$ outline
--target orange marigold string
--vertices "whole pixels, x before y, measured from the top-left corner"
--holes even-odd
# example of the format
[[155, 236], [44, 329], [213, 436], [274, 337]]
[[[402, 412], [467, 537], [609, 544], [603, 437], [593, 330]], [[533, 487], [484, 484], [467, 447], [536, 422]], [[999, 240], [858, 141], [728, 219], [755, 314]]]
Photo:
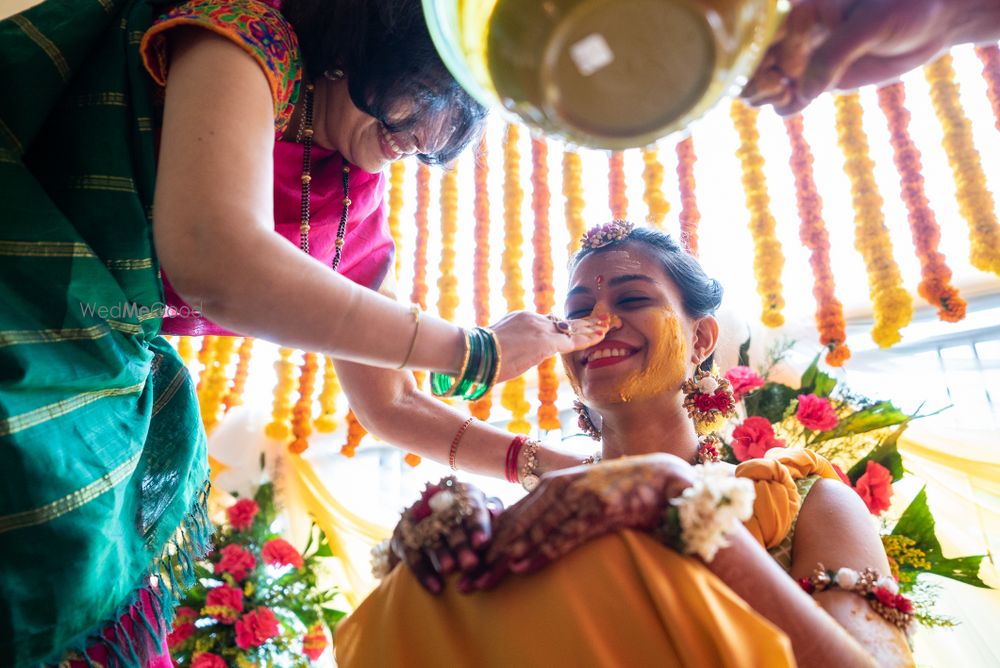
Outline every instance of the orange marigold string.
[[[429, 184], [430, 180], [430, 168], [426, 165], [419, 162], [416, 175], [417, 181], [416, 206], [415, 218], [416, 234], [414, 256], [414, 269], [412, 289], [410, 298], [411, 302], [420, 306], [421, 310], [427, 310], [427, 246], [429, 234], [429, 219], [428, 214], [430, 202]], [[414, 373], [417, 384], [422, 387], [425, 376], [424, 372], [419, 371]]]
[[347, 429], [346, 443], [341, 447], [341, 454], [347, 457], [354, 457], [357, 448], [368, 431], [363, 427], [354, 414], [353, 410], [349, 410], [346, 417]]
[[[541, 138], [532, 138], [532, 206], [534, 217], [532, 274], [533, 279], [534, 305], [538, 313], [550, 314], [555, 304], [551, 241], [549, 225], [550, 192], [548, 182], [548, 149], [546, 141]], [[537, 415], [539, 428], [543, 430], [559, 429], [558, 409], [555, 404], [558, 391], [558, 378], [555, 371], [555, 358], [551, 357], [538, 366], [539, 389], [538, 396], [540, 403]]]
[[658, 148], [654, 145], [642, 149], [642, 156], [644, 164], [643, 179], [645, 188], [643, 198], [647, 208], [647, 222], [657, 229], [663, 229], [664, 219], [670, 209], [670, 205], [663, 192], [663, 178], [664, 168], [658, 157]]
[[731, 106], [731, 117], [740, 139], [740, 147], [737, 152], [742, 166], [742, 180], [750, 221], [749, 228], [755, 245], [754, 268], [758, 290], [762, 303], [761, 321], [768, 327], [779, 327], [785, 322], [782, 313], [784, 305], [781, 278], [784, 261], [781, 245], [775, 234], [776, 222], [771, 212], [766, 180], [763, 170], [764, 160], [759, 148], [759, 133], [757, 127], [758, 111], [735, 99]]
[[1000, 131], [1000, 49], [997, 44], [976, 47], [976, 53], [983, 64], [983, 75], [987, 85], [987, 92], [995, 118], [995, 127]]
[[255, 340], [250, 337], [245, 337], [241, 342], [238, 351], [238, 360], [234, 376], [231, 382], [229, 390], [225, 397], [224, 401], [225, 411], [227, 412], [233, 407], [243, 404], [243, 394], [248, 376], [253, 348]]
[[455, 264], [456, 254], [454, 246], [457, 231], [458, 207], [457, 178], [457, 168], [453, 166], [443, 172], [440, 183], [441, 248], [441, 258], [439, 264], [439, 277], [437, 283], [439, 294], [437, 304], [439, 316], [446, 320], [452, 320], [459, 302], [455, 272]]
[[292, 453], [299, 454], [305, 451], [309, 446], [308, 439], [312, 432], [313, 426], [313, 405], [315, 381], [319, 357], [316, 353], [308, 352], [303, 354], [303, 362], [300, 368], [299, 383], [299, 397], [292, 411], [292, 434], [294, 438], [289, 445], [289, 449]]
[[[478, 149], [474, 155], [474, 180], [475, 186], [474, 201], [475, 235], [474, 266], [474, 305], [476, 325], [484, 327], [490, 325], [490, 282], [489, 278], [490, 260], [490, 245], [489, 241], [490, 227], [490, 210], [488, 192], [488, 149], [485, 136], [481, 139]], [[492, 389], [481, 398], [471, 403], [469, 407], [471, 415], [481, 420], [488, 420], [492, 407]]]
[[187, 336], [179, 336], [177, 338], [176, 347], [178, 354], [185, 366], [189, 366], [194, 358], [194, 354], [193, 337]]
[[700, 213], [697, 206], [694, 167], [696, 160], [696, 155], [692, 137], [689, 136], [676, 145], [677, 165], [677, 172], [681, 203], [681, 210], [679, 214], [681, 242], [691, 255], [698, 257], [698, 227], [700, 220]]
[[324, 361], [324, 372], [322, 389], [319, 396], [320, 412], [315, 422], [316, 431], [323, 433], [331, 433], [337, 429], [336, 411], [337, 407], [337, 399], [340, 392], [340, 387], [332, 357], [325, 356]]
[[1000, 224], [997, 219], [993, 196], [987, 186], [978, 151], [974, 144], [971, 125], [961, 106], [959, 95], [959, 87], [955, 80], [951, 56], [947, 54], [925, 67], [925, 75], [931, 86], [931, 100], [944, 133], [943, 143], [952, 171], [956, 187], [956, 196], [960, 211], [970, 227], [970, 262], [976, 268], [1000, 275]]
[[[523, 193], [520, 183], [520, 157], [518, 147], [519, 131], [517, 126], [508, 124], [504, 140], [504, 203], [505, 243], [502, 255], [502, 267], [505, 279], [502, 291], [509, 311], [522, 310], [524, 306], [524, 291], [521, 266], [523, 238], [521, 212]], [[530, 409], [530, 404], [525, 398], [525, 381], [523, 376], [506, 382], [501, 393], [501, 404], [511, 412], [512, 418], [507, 429], [514, 433], [528, 434], [531, 424], [525, 419]]]
[[402, 243], [401, 216], [404, 201], [403, 189], [405, 173], [405, 163], [401, 160], [397, 160], [391, 163], [389, 175], [388, 210], [387, 222], [390, 234], [395, 246], [394, 267], [395, 276], [398, 277], [400, 269], [402, 254]]
[[291, 435], [291, 426], [290, 422], [292, 406], [292, 400], [291, 395], [296, 385], [296, 366], [291, 360], [294, 349], [282, 347], [279, 351], [279, 358], [274, 364], [277, 381], [273, 391], [272, 420], [265, 428], [265, 433], [268, 437], [281, 441], [287, 441]]
[[866, 265], [873, 308], [874, 326], [871, 335], [876, 344], [886, 349], [901, 340], [900, 330], [911, 321], [913, 310], [911, 295], [903, 288], [899, 269], [894, 259], [890, 235], [884, 223], [882, 208], [883, 200], [878, 190], [873, 171], [874, 164], [870, 158], [867, 137], [862, 125], [863, 111], [858, 94], [835, 96], [838, 138], [845, 160], [844, 170], [850, 180], [855, 217], [855, 247], [863, 257]]
[[946, 263], [945, 256], [938, 251], [941, 231], [926, 196], [920, 154], [909, 133], [910, 114], [905, 105], [905, 88], [901, 82], [878, 89], [879, 104], [887, 120], [896, 168], [900, 176], [901, 194], [907, 209], [912, 238], [921, 267], [921, 281], [918, 287], [919, 294], [938, 310], [939, 319], [955, 323], [965, 317], [967, 303], [951, 283], [952, 273]]
[[813, 169], [813, 158], [810, 146], [804, 136], [802, 115], [796, 115], [785, 119], [785, 126], [791, 145], [790, 166], [795, 177], [796, 197], [800, 221], [799, 235], [802, 243], [810, 252], [810, 263], [814, 278], [813, 294], [817, 305], [815, 317], [819, 334], [820, 343], [827, 348], [826, 363], [839, 368], [850, 356], [850, 351], [846, 343], [846, 326], [842, 304], [835, 294], [835, 283], [829, 255], [830, 245], [827, 231], [822, 215], [822, 201], [815, 184]]
[[612, 218], [618, 220], [626, 220], [628, 213], [628, 202], [626, 192], [626, 186], [624, 170], [624, 153], [620, 151], [614, 151], [609, 156], [609, 202]]
[[563, 180], [564, 210], [569, 239], [567, 251], [570, 258], [580, 249], [582, 239], [586, 231], [586, 222], [583, 215], [584, 203], [582, 183], [582, 162], [579, 153], [571, 150], [565, 150], [563, 154]]
[[202, 337], [201, 344], [197, 357], [199, 363], [198, 380], [196, 388], [199, 398], [208, 379], [208, 373], [212, 366], [215, 352], [215, 345], [217, 337], [209, 335]]

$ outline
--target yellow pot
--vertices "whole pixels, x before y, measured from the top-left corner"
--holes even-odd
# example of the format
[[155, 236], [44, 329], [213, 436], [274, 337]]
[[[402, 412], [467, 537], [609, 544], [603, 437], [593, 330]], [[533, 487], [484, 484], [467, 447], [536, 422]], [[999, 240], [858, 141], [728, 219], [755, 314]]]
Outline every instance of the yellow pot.
[[690, 124], [722, 98], [739, 90], [761, 59], [787, 6], [787, 0], [423, 0], [425, 16], [438, 51], [454, 76], [474, 96], [487, 106], [499, 105], [525, 124], [574, 144], [605, 149], [621, 149], [647, 145]]

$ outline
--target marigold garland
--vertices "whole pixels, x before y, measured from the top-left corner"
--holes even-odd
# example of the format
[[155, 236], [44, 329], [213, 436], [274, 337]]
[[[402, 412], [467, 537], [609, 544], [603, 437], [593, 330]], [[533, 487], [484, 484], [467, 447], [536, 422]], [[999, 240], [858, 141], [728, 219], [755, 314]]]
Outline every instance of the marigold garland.
[[612, 218], [616, 220], [626, 220], [628, 213], [628, 202], [626, 192], [626, 185], [624, 169], [624, 152], [616, 151], [609, 154], [609, 202]]
[[900, 82], [878, 89], [879, 105], [885, 115], [890, 132], [890, 138], [894, 153], [894, 161], [900, 176], [901, 194], [907, 209], [912, 238], [921, 267], [921, 281], [918, 287], [919, 294], [938, 310], [939, 318], [944, 321], [955, 322], [962, 320], [966, 312], [966, 302], [951, 283], [952, 273], [946, 263], [945, 256], [938, 251], [941, 231], [925, 194], [920, 153], [909, 134], [910, 114], [905, 105], [905, 87]]
[[643, 198], [648, 210], [646, 221], [656, 229], [663, 229], [664, 219], [670, 209], [670, 205], [663, 192], [663, 178], [664, 168], [658, 157], [658, 150], [654, 145], [642, 149], [642, 156], [644, 164], [643, 179], [645, 188]]
[[428, 215], [430, 200], [429, 188], [430, 178], [430, 168], [420, 162], [417, 171], [416, 211], [415, 216], [416, 233], [414, 259], [414, 270], [412, 290], [410, 298], [412, 302], [419, 305], [423, 311], [427, 309], [426, 299], [428, 290], [427, 282], [427, 247], [429, 232], [429, 220]]
[[803, 120], [801, 114], [784, 119], [791, 146], [790, 166], [795, 177], [796, 197], [800, 221], [799, 235], [803, 244], [810, 252], [810, 263], [814, 278], [813, 294], [817, 305], [815, 317], [821, 344], [827, 348], [826, 362], [832, 366], [840, 367], [850, 356], [850, 351], [846, 343], [846, 326], [842, 304], [835, 294], [835, 283], [829, 254], [830, 248], [828, 235], [822, 215], [822, 201], [816, 187], [812, 165], [813, 158], [810, 146], [804, 136]]
[[[535, 308], [538, 313], [550, 314], [555, 304], [551, 241], [549, 223], [550, 192], [548, 182], [548, 146], [543, 138], [532, 138], [532, 207], [534, 216], [533, 247], [533, 287]], [[560, 429], [559, 413], [555, 404], [558, 391], [558, 378], [555, 371], [555, 358], [551, 357], [542, 362], [538, 367], [539, 386], [538, 393], [540, 404], [537, 415], [539, 428], [545, 430]]]
[[[504, 143], [504, 207], [505, 243], [502, 255], [502, 267], [505, 279], [503, 293], [509, 311], [523, 310], [524, 306], [524, 292], [521, 267], [523, 238], [521, 216], [523, 193], [520, 183], [520, 157], [518, 149], [519, 130], [517, 126], [508, 124], [506, 128]], [[511, 412], [512, 419], [507, 429], [512, 432], [525, 434], [530, 431], [530, 423], [525, 419], [530, 409], [530, 404], [525, 398], [525, 381], [523, 376], [505, 382], [501, 396], [501, 404]]]
[[274, 364], [277, 381], [273, 391], [272, 420], [265, 428], [265, 434], [270, 438], [282, 441], [286, 441], [291, 435], [291, 426], [290, 422], [292, 407], [292, 400], [291, 395], [296, 385], [296, 366], [291, 360], [294, 349], [282, 347], [279, 351], [279, 358]]
[[331, 433], [336, 430], [338, 424], [336, 419], [337, 399], [340, 392], [340, 386], [332, 358], [325, 356], [324, 361], [324, 372], [322, 389], [319, 396], [320, 412], [315, 422], [315, 427], [318, 432], [325, 433]]
[[235, 372], [228, 391], [224, 400], [224, 409], [227, 413], [232, 407], [243, 404], [243, 394], [248, 376], [250, 363], [255, 340], [250, 337], [245, 337], [241, 342], [238, 351], [238, 360]]
[[312, 432], [313, 426], [313, 411], [314, 389], [319, 356], [315, 353], [305, 352], [303, 358], [299, 378], [299, 397], [292, 411], [292, 434], [294, 438], [289, 445], [289, 450], [294, 453], [299, 454], [305, 451], [309, 445], [308, 439]]
[[959, 95], [959, 87], [955, 80], [951, 56], [945, 55], [924, 68], [925, 75], [931, 87], [931, 100], [944, 133], [943, 145], [948, 156], [956, 187], [956, 196], [960, 211], [970, 227], [970, 262], [976, 268], [1000, 275], [1000, 224], [997, 219], [993, 197], [987, 186], [978, 151], [975, 147], [970, 123], [961, 106]]
[[995, 118], [995, 127], [1000, 131], [1000, 48], [995, 45], [976, 47], [976, 52], [983, 65], [983, 76], [987, 84], [987, 92]]
[[582, 239], [586, 231], [586, 222], [583, 215], [584, 203], [582, 181], [582, 161], [579, 153], [571, 150], [564, 150], [562, 164], [563, 182], [562, 189], [565, 203], [564, 208], [566, 223], [569, 234], [569, 242], [567, 248], [568, 255], [571, 259], [580, 248]]
[[912, 318], [913, 308], [911, 295], [903, 288], [899, 269], [893, 257], [892, 244], [882, 211], [882, 200], [873, 173], [873, 163], [870, 158], [867, 137], [862, 125], [863, 112], [858, 93], [835, 96], [838, 142], [845, 158], [844, 170], [850, 180], [855, 217], [855, 247], [863, 257], [866, 265], [873, 308], [874, 326], [871, 334], [874, 343], [886, 349], [900, 340], [900, 329], [906, 326]]
[[179, 356], [185, 366], [190, 366], [195, 354], [194, 352], [193, 339], [189, 336], [179, 336], [177, 338], [176, 349]]
[[347, 429], [346, 443], [341, 448], [341, 454], [347, 457], [354, 457], [357, 448], [368, 431], [363, 427], [354, 414], [353, 410], [349, 410], [346, 417]]
[[456, 254], [454, 246], [457, 231], [458, 205], [457, 182], [457, 168], [453, 166], [443, 172], [440, 183], [441, 248], [441, 258], [439, 264], [439, 277], [437, 283], [439, 294], [437, 305], [439, 317], [451, 321], [459, 302], [457, 288], [457, 279], [454, 272]]
[[758, 111], [735, 99], [731, 106], [731, 117], [740, 139], [740, 147], [737, 152], [742, 166], [742, 180], [750, 221], [749, 228], [755, 245], [754, 268], [758, 291], [762, 301], [762, 323], [769, 327], [780, 327], [784, 322], [782, 311], [784, 304], [781, 277], [784, 261], [781, 245], [775, 234], [776, 222], [771, 212], [766, 180], [763, 170], [764, 160], [759, 148], [759, 133], [757, 127]]
[[[474, 197], [475, 236], [474, 277], [474, 305], [476, 325], [484, 327], [489, 326], [490, 312], [490, 285], [489, 274], [490, 262], [489, 258], [490, 252], [489, 236], [490, 230], [490, 211], [488, 193], [488, 148], [485, 135], [481, 140], [475, 156], [474, 175], [475, 190]], [[471, 415], [480, 420], [489, 420], [492, 404], [492, 389], [481, 398], [471, 403], [469, 407]]]
[[209, 335], [202, 337], [201, 345], [197, 357], [199, 365], [198, 376], [198, 381], [196, 386], [196, 390], [200, 399], [203, 388], [207, 382], [208, 378], [208, 372], [212, 366], [215, 352], [215, 345], [217, 337]]
[[235, 337], [227, 336], [214, 337], [214, 347], [211, 364], [205, 371], [203, 375], [205, 382], [199, 393], [199, 400], [202, 419], [207, 433], [211, 433], [218, 423], [219, 415], [228, 386], [227, 372], [235, 347]]
[[391, 163], [389, 174], [388, 211], [387, 222], [390, 234], [396, 250], [394, 258], [394, 269], [395, 277], [399, 276], [402, 255], [400, 251], [402, 244], [401, 215], [404, 201], [403, 187], [405, 174], [405, 163], [401, 160], [397, 160]]
[[700, 220], [700, 213], [697, 206], [694, 167], [696, 160], [696, 155], [692, 137], [689, 136], [676, 145], [678, 183], [681, 202], [681, 210], [679, 214], [681, 242], [691, 255], [698, 257], [698, 227]]

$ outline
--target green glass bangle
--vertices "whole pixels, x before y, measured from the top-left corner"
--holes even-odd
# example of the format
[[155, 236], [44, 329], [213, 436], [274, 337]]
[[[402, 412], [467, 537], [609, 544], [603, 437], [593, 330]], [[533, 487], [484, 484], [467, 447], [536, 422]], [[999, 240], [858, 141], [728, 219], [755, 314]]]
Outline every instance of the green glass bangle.
[[453, 393], [456, 396], [466, 398], [474, 384], [482, 362], [484, 344], [477, 328], [469, 332], [469, 337], [468, 337], [470, 353], [468, 362], [464, 370], [464, 372]]
[[464, 332], [465, 346], [465, 350], [463, 363], [457, 376], [453, 376], [436, 372], [431, 372], [431, 388], [432, 392], [435, 396], [444, 397], [453, 396], [459, 384], [460, 380], [467, 375], [470, 365], [471, 345], [470, 347], [471, 332], [467, 331]]
[[480, 367], [475, 384], [469, 394], [464, 397], [471, 402], [479, 399], [487, 393], [492, 386], [491, 380], [495, 375], [497, 358], [496, 353], [495, 339], [490, 331], [479, 328], [478, 332], [482, 340], [483, 348], [483, 362]]

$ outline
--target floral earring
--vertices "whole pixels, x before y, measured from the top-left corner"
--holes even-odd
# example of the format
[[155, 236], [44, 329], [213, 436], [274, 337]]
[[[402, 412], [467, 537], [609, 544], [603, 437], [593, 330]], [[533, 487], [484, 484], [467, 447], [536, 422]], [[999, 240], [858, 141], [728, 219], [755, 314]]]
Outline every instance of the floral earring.
[[592, 419], [586, 406], [580, 400], [574, 400], [573, 408], [578, 415], [578, 425], [581, 430], [591, 438], [597, 441], [601, 441], [601, 431], [597, 428]]
[[719, 374], [714, 366], [711, 371], [698, 370], [693, 377], [685, 381], [681, 388], [685, 395], [683, 404], [690, 418], [694, 421], [696, 432], [700, 435], [712, 433], [723, 426], [727, 418], [734, 417], [736, 403], [730, 382]]

